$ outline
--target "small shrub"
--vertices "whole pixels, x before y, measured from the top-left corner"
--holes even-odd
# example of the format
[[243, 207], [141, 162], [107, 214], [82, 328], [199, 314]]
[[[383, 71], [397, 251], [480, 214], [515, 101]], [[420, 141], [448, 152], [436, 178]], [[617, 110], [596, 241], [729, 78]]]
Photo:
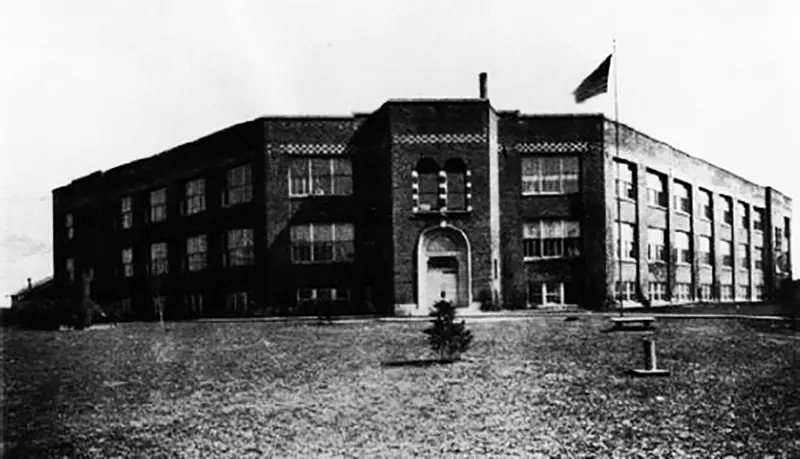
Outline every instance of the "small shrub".
[[449, 359], [455, 359], [468, 350], [472, 342], [473, 338], [471, 331], [467, 330], [463, 320], [459, 323], [455, 323], [456, 308], [450, 303], [444, 299], [434, 304], [434, 311], [430, 314], [434, 318], [431, 326], [422, 331], [428, 336], [428, 342], [433, 352], [438, 353], [442, 360]]
[[495, 302], [491, 290], [485, 289], [479, 292], [477, 299], [480, 304], [480, 311], [499, 311], [501, 308], [499, 304]]

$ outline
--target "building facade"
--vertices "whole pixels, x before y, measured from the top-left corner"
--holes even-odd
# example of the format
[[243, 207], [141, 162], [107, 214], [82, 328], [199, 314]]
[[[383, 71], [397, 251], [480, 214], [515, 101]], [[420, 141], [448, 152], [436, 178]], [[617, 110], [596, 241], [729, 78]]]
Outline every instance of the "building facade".
[[775, 297], [780, 280], [791, 277], [790, 246], [791, 200], [772, 188], [759, 186], [600, 115], [529, 115], [493, 109], [483, 90], [480, 99], [388, 101], [375, 112], [344, 117], [267, 117], [239, 124], [160, 154], [78, 179], [53, 191], [54, 279], [62, 295], [77, 294], [83, 274], [92, 272], [92, 299], [139, 320], [154, 317], [153, 304], [162, 299], [168, 318], [310, 314], [318, 303], [331, 304], [337, 314], [424, 314], [441, 295], [468, 309], [487, 302], [509, 308], [577, 306], [593, 309], [609, 308], [620, 298], [624, 305], [665, 304], [698, 301], [761, 301]]

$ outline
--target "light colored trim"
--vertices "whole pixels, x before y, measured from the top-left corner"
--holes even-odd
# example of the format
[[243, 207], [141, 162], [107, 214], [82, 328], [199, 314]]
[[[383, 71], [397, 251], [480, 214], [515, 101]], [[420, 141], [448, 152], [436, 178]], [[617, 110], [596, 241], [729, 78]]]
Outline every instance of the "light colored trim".
[[417, 287], [416, 310], [424, 310], [421, 304], [421, 299], [426, 297], [427, 293], [427, 264], [429, 257], [425, 254], [424, 244], [427, 234], [433, 231], [447, 229], [455, 231], [462, 237], [466, 247], [466, 267], [467, 297], [464, 302], [467, 305], [472, 304], [472, 280], [471, 257], [471, 245], [469, 239], [464, 231], [459, 228], [444, 222], [440, 225], [428, 227], [421, 232], [418, 238], [417, 245], [417, 264], [416, 268], [417, 274]]

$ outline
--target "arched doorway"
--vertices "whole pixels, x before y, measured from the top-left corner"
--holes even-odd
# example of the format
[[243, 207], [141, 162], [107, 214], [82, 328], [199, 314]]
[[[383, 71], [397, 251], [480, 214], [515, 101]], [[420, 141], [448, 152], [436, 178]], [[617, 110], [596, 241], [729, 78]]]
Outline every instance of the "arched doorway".
[[468, 240], [463, 232], [450, 226], [427, 229], [421, 234], [418, 247], [418, 262], [417, 266], [418, 286], [418, 309], [425, 309], [429, 308], [444, 295], [447, 300], [460, 307], [468, 306], [471, 302], [470, 293], [470, 253]]

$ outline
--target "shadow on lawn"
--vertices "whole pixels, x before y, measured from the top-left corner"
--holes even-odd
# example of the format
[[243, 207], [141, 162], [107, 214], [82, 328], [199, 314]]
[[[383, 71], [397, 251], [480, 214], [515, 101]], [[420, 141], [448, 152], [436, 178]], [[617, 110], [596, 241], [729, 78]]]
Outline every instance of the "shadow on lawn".
[[387, 367], [403, 367], [407, 366], [416, 367], [426, 367], [434, 365], [446, 365], [462, 361], [464, 360], [455, 358], [453, 359], [429, 359], [407, 360], [402, 360], [382, 362], [382, 366]]

